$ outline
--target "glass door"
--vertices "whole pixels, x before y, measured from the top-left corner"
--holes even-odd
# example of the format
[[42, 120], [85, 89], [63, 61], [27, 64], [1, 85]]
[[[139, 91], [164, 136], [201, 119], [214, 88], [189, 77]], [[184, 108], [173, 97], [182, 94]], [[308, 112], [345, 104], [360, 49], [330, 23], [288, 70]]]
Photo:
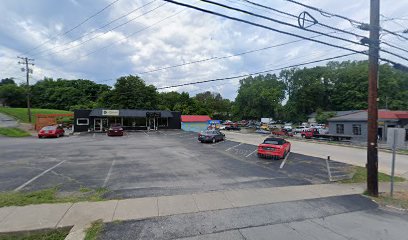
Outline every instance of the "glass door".
[[94, 121], [94, 130], [100, 132], [103, 130], [102, 121], [103, 120], [99, 118], [95, 118]]

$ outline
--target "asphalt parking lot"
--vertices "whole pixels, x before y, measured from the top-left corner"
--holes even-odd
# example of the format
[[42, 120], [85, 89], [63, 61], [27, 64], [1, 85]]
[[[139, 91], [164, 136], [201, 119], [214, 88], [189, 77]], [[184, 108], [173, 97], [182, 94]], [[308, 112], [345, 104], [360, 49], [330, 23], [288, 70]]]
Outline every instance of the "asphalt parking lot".
[[[198, 142], [196, 133], [180, 131], [166, 131], [152, 132], [140, 131], [127, 133], [124, 137], [108, 137], [104, 134], [91, 134], [87, 133], [56, 139], [46, 139], [28, 138], [18, 139], [0, 138], [0, 146], [2, 153], [0, 164], [0, 191], [11, 191], [15, 190], [30, 191], [59, 186], [61, 191], [68, 192], [78, 191], [80, 187], [95, 189], [103, 187], [108, 189], [107, 198], [122, 198], [169, 195], [242, 188], [261, 187], [271, 187], [323, 183], [329, 182], [325, 160], [294, 153], [290, 154], [282, 168], [282, 160], [259, 159], [256, 155], [256, 146], [227, 140], [214, 144], [203, 144]], [[340, 164], [346, 169], [348, 165]]]

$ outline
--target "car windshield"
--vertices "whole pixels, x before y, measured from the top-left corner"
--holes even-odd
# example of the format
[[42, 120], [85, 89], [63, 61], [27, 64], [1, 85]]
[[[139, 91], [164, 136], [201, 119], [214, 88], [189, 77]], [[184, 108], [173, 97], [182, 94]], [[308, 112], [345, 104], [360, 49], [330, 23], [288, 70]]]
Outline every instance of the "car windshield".
[[57, 128], [54, 126], [46, 126], [48, 127], [43, 127], [42, 130], [54, 130]]
[[264, 142], [264, 144], [281, 145], [283, 145], [285, 141], [282, 139], [265, 139]]

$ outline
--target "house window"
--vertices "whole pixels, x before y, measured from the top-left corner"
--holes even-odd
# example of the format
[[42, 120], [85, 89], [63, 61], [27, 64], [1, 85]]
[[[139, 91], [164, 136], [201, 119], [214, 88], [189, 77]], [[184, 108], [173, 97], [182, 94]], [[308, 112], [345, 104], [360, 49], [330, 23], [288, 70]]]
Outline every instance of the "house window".
[[89, 119], [87, 118], [78, 118], [77, 121], [77, 125], [89, 125]]
[[344, 124], [336, 124], [336, 133], [339, 134], [344, 134]]
[[353, 135], [361, 135], [361, 124], [353, 124], [352, 127]]

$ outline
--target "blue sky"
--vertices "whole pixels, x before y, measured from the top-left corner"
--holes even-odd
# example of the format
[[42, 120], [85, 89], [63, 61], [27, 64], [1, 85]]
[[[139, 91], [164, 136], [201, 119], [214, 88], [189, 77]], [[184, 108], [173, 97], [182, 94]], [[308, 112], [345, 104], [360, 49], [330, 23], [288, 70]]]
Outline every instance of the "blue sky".
[[[249, 54], [183, 66], [144, 74], [140, 73], [178, 64], [214, 57], [221, 57], [292, 41], [296, 38], [188, 9], [158, 0], [119, 0], [104, 11], [69, 33], [64, 33], [107, 5], [114, 0], [38, 0], [34, 1], [12, 0], [2, 0], [0, 7], [0, 67], [0, 78], [15, 77], [18, 82], [23, 82], [24, 76], [17, 62], [16, 56], [27, 56], [35, 59], [33, 82], [45, 77], [75, 79], [81, 78], [112, 85], [119, 76], [132, 74], [141, 76], [147, 83], [159, 87], [210, 79], [244, 74], [267, 69], [272, 69], [348, 53], [344, 50], [340, 50], [307, 41], [303, 41]], [[302, 2], [364, 22], [368, 22], [369, 10], [369, 0], [309, 0]], [[381, 5], [381, 12], [385, 17], [403, 19], [389, 20], [382, 18], [382, 26], [390, 30], [397, 31], [408, 28], [408, 0], [382, 0]], [[219, 92], [226, 98], [234, 99], [239, 85], [238, 79], [169, 89], [179, 91], [189, 91], [192, 95], [207, 90]], [[278, 29], [308, 36], [316, 35], [265, 20], [230, 11], [195, 0], [181, 0], [179, 1], [273, 27]], [[297, 19], [292, 18], [250, 5], [240, 0], [223, 0], [218, 1], [297, 25]], [[319, 22], [364, 35], [369, 34], [354, 27], [348, 22], [337, 18], [325, 17], [316, 12], [308, 10]], [[268, 1], [252, 0], [299, 16], [306, 9], [283, 0]], [[383, 35], [382, 40], [408, 50], [408, 41], [389, 35]], [[320, 36], [318, 39], [359, 50], [366, 48]], [[383, 53], [382, 56], [407, 65], [408, 62]], [[334, 34], [358, 42], [356, 37], [346, 34], [336, 33]], [[314, 26], [309, 29], [324, 32], [332, 32], [332, 30]], [[130, 14], [103, 28], [108, 22], [130, 13]], [[366, 56], [354, 56], [347, 59], [366, 60]], [[389, 50], [407, 57], [408, 53], [393, 49]]]

